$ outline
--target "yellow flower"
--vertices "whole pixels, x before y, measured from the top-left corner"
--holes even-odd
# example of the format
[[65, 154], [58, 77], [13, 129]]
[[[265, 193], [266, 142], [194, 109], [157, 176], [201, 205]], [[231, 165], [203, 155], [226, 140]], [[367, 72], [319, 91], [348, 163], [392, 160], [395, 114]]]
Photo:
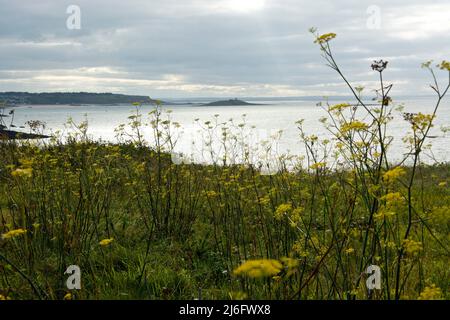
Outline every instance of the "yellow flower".
[[15, 177], [21, 177], [21, 176], [30, 178], [32, 175], [32, 168], [20, 169], [22, 168], [17, 168], [17, 169], [11, 172], [11, 175]]
[[353, 248], [349, 248], [345, 250], [346, 255], [347, 254], [351, 254], [355, 252], [355, 249]]
[[326, 163], [324, 162], [319, 162], [312, 164], [310, 167], [310, 169], [318, 169], [326, 167]]
[[291, 224], [292, 227], [296, 227], [299, 222], [300, 222], [301, 218], [301, 214], [302, 214], [304, 209], [302, 208], [295, 208], [290, 214], [289, 216]]
[[299, 261], [296, 259], [288, 257], [285, 257], [281, 258], [281, 260], [286, 267], [290, 269], [295, 268], [299, 265]]
[[423, 247], [421, 242], [418, 242], [410, 239], [407, 239], [403, 240], [403, 246], [407, 254], [413, 255], [423, 250]]
[[448, 221], [450, 221], [450, 206], [441, 206], [439, 207], [434, 207], [431, 213], [430, 214], [431, 218], [437, 223], [439, 224], [442, 223], [443, 225], [447, 224]]
[[21, 235], [26, 233], [27, 231], [28, 230], [20, 229], [15, 229], [3, 234], [2, 237], [4, 239], [10, 239]]
[[313, 42], [321, 44], [328, 42], [336, 37], [336, 34], [334, 33], [328, 33], [317, 37], [315, 41]]
[[268, 196], [264, 196], [266, 197], [259, 198], [258, 202], [262, 205], [268, 205], [270, 202], [270, 198]]
[[274, 215], [277, 220], [281, 220], [286, 214], [292, 210], [292, 205], [290, 204], [282, 204], [278, 206], [274, 214]]
[[246, 276], [252, 278], [271, 277], [275, 276], [281, 272], [282, 268], [282, 264], [278, 260], [268, 259], [261, 259], [257, 260], [250, 260], [244, 263], [233, 271], [234, 275], [241, 276]]
[[374, 219], [378, 221], [383, 220], [385, 218], [390, 219], [388, 218], [392, 217], [396, 215], [396, 213], [395, 211], [381, 210], [378, 213], [374, 214]]
[[295, 273], [298, 269], [297, 268], [299, 265], [299, 260], [292, 258], [286, 257], [284, 257], [280, 259], [286, 271], [286, 275], [289, 276], [290, 276]]
[[426, 286], [422, 293], [421, 291], [419, 298], [418, 296], [418, 300], [438, 300], [442, 299], [442, 292], [440, 288], [433, 284], [430, 286]]
[[447, 70], [450, 71], [450, 62], [444, 60], [444, 62], [443, 60], [439, 66], [439, 68], [443, 70]]
[[207, 191], [206, 193], [207, 197], [216, 197], [217, 195], [218, 194], [214, 191]]
[[67, 293], [64, 297], [63, 299], [66, 300], [72, 300], [72, 298], [73, 298], [71, 293]]
[[275, 276], [271, 278], [273, 279], [273, 280], [277, 282], [281, 281], [283, 279], [279, 276]]
[[24, 167], [31, 167], [34, 161], [33, 159], [20, 159], [21, 166]]
[[423, 133], [428, 127], [433, 127], [432, 123], [434, 119], [435, 115], [429, 114], [424, 114], [420, 112], [418, 113], [406, 113], [404, 116], [405, 120], [407, 120], [412, 125], [412, 129], [416, 132], [418, 131]]
[[389, 182], [387, 183], [392, 182], [399, 178], [400, 177], [406, 174], [406, 172], [403, 168], [399, 167], [396, 167], [384, 173], [383, 177], [384, 181]]
[[104, 239], [99, 242], [100, 245], [104, 247], [110, 245], [113, 241], [115, 239], [111, 238], [108, 238], [110, 239]]
[[394, 192], [396, 193], [389, 193], [382, 197], [381, 198], [382, 202], [383, 200], [386, 202], [386, 206], [387, 208], [391, 208], [401, 204], [404, 202], [404, 197], [398, 192]]
[[396, 193], [389, 193], [382, 197], [381, 199], [386, 201], [387, 202], [395, 202], [403, 200], [403, 198], [399, 192], [394, 192]]
[[382, 248], [387, 248], [393, 250], [397, 250], [398, 248], [395, 242], [391, 241], [386, 242], [383, 240], [380, 241]]
[[11, 300], [11, 298], [7, 296], [5, 296], [1, 294], [0, 295], [0, 301]]
[[341, 103], [339, 104], [335, 104], [337, 105], [330, 106], [328, 110], [331, 111], [341, 111], [345, 108], [349, 107], [351, 105], [347, 103]]
[[365, 130], [368, 128], [367, 124], [357, 120], [350, 122], [343, 125], [342, 124], [341, 131], [342, 133], [346, 133], [352, 130], [358, 131]]

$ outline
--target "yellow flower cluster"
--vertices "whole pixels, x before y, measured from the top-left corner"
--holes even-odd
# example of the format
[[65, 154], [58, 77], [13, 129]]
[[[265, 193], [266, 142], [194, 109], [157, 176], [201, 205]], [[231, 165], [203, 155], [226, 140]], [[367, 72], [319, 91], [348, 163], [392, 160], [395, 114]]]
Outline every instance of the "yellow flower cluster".
[[300, 222], [301, 218], [301, 214], [303, 213], [304, 209], [302, 208], [296, 208], [289, 214], [290, 222], [290, 223], [292, 227], [296, 227], [299, 222]]
[[428, 286], [424, 288], [423, 292], [421, 292], [419, 298], [418, 296], [418, 300], [438, 300], [442, 299], [442, 292], [440, 288], [433, 284], [430, 286]]
[[67, 293], [63, 298], [65, 300], [72, 300], [72, 298], [73, 298], [71, 293]]
[[413, 114], [410, 120], [413, 130], [416, 131], [418, 130], [423, 131], [427, 129], [427, 127], [431, 125], [434, 118], [432, 114], [424, 114], [420, 112], [416, 114]]
[[387, 242], [383, 240], [380, 240], [382, 248], [386, 248], [394, 250], [398, 250], [398, 247], [396, 243], [392, 241], [387, 241]]
[[383, 200], [387, 202], [388, 203], [395, 203], [404, 201], [402, 195], [398, 192], [394, 192], [396, 193], [389, 193], [382, 197], [381, 200]]
[[328, 42], [336, 37], [336, 34], [334, 33], [329, 33], [325, 34], [318, 36], [314, 42], [317, 43], [322, 44]]
[[270, 202], [270, 198], [267, 196], [263, 196], [265, 197], [262, 197], [258, 199], [258, 203], [262, 205], [268, 205]]
[[271, 259], [260, 259], [256, 260], [250, 260], [244, 263], [233, 271], [234, 275], [241, 276], [246, 276], [251, 278], [272, 277], [276, 275], [281, 271], [283, 267], [281, 263], [277, 260]]
[[450, 219], [450, 206], [442, 206], [440, 207], [434, 207], [430, 215], [431, 215], [431, 217], [436, 223], [446, 225]]
[[339, 104], [335, 104], [337, 105], [330, 106], [328, 110], [331, 111], [341, 111], [346, 108], [350, 106], [350, 104], [346, 103], [341, 103]]
[[21, 166], [11, 172], [11, 175], [15, 177], [25, 177], [30, 178], [32, 175], [33, 170], [32, 167], [33, 163], [33, 159], [20, 159]]
[[283, 264], [283, 265], [286, 270], [286, 276], [288, 276], [288, 277], [292, 275], [298, 270], [297, 268], [299, 265], [299, 261], [296, 259], [288, 257], [284, 257], [280, 259]]
[[404, 198], [399, 192], [394, 192], [396, 193], [389, 193], [382, 197], [381, 198], [382, 201], [385, 201], [385, 207], [388, 208], [393, 209], [391, 208], [397, 207], [402, 204], [403, 204], [405, 199]]
[[383, 220], [385, 218], [390, 219], [388, 218], [392, 217], [396, 215], [396, 212], [394, 211], [384, 210], [380, 210], [378, 213], [374, 214], [374, 219], [378, 221]]
[[353, 130], [357, 131], [366, 130], [367, 130], [368, 126], [364, 123], [360, 121], [356, 120], [345, 124], [341, 126], [341, 131], [342, 133], [346, 133]]
[[351, 248], [346, 249], [345, 252], [345, 253], [349, 255], [355, 252], [355, 249], [350, 247]]
[[292, 205], [290, 204], [282, 204], [278, 206], [274, 214], [274, 215], [277, 220], [280, 220], [287, 214], [292, 210]]
[[400, 177], [406, 174], [406, 172], [403, 168], [399, 167], [396, 167], [384, 173], [383, 178], [384, 181], [388, 183], [391, 182], [393, 182]]
[[319, 169], [326, 167], [326, 163], [324, 162], [318, 162], [313, 164], [309, 167], [314, 170]]
[[27, 231], [28, 230], [20, 229], [15, 229], [3, 234], [2, 237], [4, 239], [9, 239], [14, 238], [21, 235], [26, 233]]
[[217, 193], [216, 192], [211, 190], [212, 191], [207, 191], [206, 194], [207, 197], [212, 197], [210, 198], [215, 197], [217, 196]]
[[439, 68], [443, 70], [447, 70], [450, 71], [450, 62], [448, 61], [444, 61], [446, 60], [442, 61], [440, 65], [439, 64]]
[[1, 294], [0, 295], [0, 301], [11, 300], [11, 298], [7, 296], [5, 296]]
[[304, 244], [297, 240], [293, 245], [291, 249], [292, 251], [293, 252], [297, 254], [301, 257], [306, 257], [310, 254], [309, 253], [305, 248], [304, 250]]
[[23, 168], [18, 168], [11, 172], [11, 174], [12, 176], [17, 177], [25, 177], [30, 178], [32, 175], [32, 168], [28, 168], [22, 169]]
[[404, 239], [406, 240], [403, 240], [403, 246], [407, 254], [413, 255], [419, 252], [423, 249], [422, 243], [412, 240], [408, 239]]
[[110, 245], [113, 241], [115, 239], [111, 238], [108, 238], [110, 239], [104, 239], [99, 242], [100, 246], [104, 246], [102, 247]]

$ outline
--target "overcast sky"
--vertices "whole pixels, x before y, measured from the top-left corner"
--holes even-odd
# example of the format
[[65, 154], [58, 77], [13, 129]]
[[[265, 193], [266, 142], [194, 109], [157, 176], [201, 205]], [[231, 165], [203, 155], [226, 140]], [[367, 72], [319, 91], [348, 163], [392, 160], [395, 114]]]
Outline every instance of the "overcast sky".
[[[390, 62], [385, 78], [395, 83], [393, 95], [401, 95], [430, 93], [428, 75], [420, 67], [421, 62], [432, 59], [437, 62], [450, 57], [450, 1], [415, 0], [379, 1], [344, 0], [336, 1], [308, 0], [105, 0], [52, 0], [0, 0], [0, 91], [79, 91], [142, 94], [160, 98], [178, 97], [342, 95], [348, 93], [334, 71], [326, 67], [312, 36], [307, 29], [317, 27], [320, 33], [335, 32], [338, 36], [332, 43], [337, 60], [354, 85], [374, 86], [376, 75], [369, 67], [373, 59], [383, 58]], [[81, 29], [69, 29], [66, 22], [70, 15], [66, 12], [69, 5], [78, 5], [81, 10]]]

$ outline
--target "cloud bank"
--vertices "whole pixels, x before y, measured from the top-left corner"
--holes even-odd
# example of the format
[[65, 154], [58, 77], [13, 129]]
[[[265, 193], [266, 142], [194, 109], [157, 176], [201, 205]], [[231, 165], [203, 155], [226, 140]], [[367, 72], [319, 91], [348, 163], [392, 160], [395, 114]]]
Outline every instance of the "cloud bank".
[[[395, 83], [393, 95], [429, 94], [427, 75], [420, 68], [420, 63], [430, 59], [437, 61], [450, 58], [450, 25], [448, 21], [450, 6], [448, 1], [373, 1], [344, 0], [340, 1], [266, 0], [145, 0], [123, 1], [110, 0], [48, 1], [14, 1], [0, 0], [1, 15], [0, 24], [0, 91], [77, 91], [110, 92], [149, 95], [153, 97], [260, 96], [341, 95], [348, 93], [336, 74], [325, 65], [308, 29], [314, 26], [321, 32], [335, 32], [339, 36], [332, 42], [337, 60], [353, 84], [372, 86], [377, 77], [370, 69], [371, 60], [382, 58], [390, 61], [386, 75], [387, 80]], [[71, 4], [80, 7], [80, 29], [67, 29], [67, 9]]]

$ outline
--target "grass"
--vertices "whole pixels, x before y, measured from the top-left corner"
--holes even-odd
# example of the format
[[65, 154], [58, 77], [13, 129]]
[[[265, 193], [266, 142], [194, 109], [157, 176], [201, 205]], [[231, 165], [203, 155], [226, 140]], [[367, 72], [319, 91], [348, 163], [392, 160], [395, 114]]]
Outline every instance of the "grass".
[[[16, 299], [32, 299], [39, 298], [62, 299], [67, 292], [64, 271], [71, 264], [79, 265], [82, 271], [82, 289], [73, 294], [80, 299], [194, 299], [201, 292], [202, 298], [223, 299], [242, 297], [278, 299], [298, 298], [329, 299], [368, 298], [364, 281], [356, 287], [363, 243], [366, 209], [354, 191], [351, 172], [345, 170], [314, 173], [307, 171], [283, 172], [270, 176], [261, 175], [249, 166], [224, 166], [174, 165], [167, 154], [158, 154], [150, 149], [133, 145], [113, 145], [85, 142], [72, 142], [68, 144], [43, 148], [3, 143], [0, 182], [0, 232], [4, 234], [11, 230], [22, 228], [28, 232], [13, 238], [0, 240], [0, 254], [9, 260], [2, 260], [0, 266], [0, 294]], [[414, 241], [420, 242], [419, 248], [408, 255], [404, 262], [402, 297], [416, 299], [425, 288], [433, 284], [441, 288], [443, 297], [448, 297], [448, 251], [449, 165], [420, 166], [414, 204], [426, 226], [416, 219], [413, 224]], [[296, 261], [294, 268], [280, 271], [280, 275], [262, 278], [241, 277], [232, 273], [244, 261], [255, 259], [277, 259], [288, 256]], [[398, 242], [388, 245], [373, 258], [380, 265], [402, 245]], [[394, 219], [399, 219], [400, 230], [406, 228], [406, 211], [399, 210]], [[383, 286], [387, 275], [393, 276], [394, 265], [388, 265], [383, 272]], [[31, 169], [31, 174], [11, 174], [26, 167]], [[108, 246], [101, 246], [98, 242], [110, 238], [114, 239]], [[296, 208], [302, 208], [297, 218], [292, 214]], [[306, 280], [316, 268], [315, 273], [305, 286]]]

